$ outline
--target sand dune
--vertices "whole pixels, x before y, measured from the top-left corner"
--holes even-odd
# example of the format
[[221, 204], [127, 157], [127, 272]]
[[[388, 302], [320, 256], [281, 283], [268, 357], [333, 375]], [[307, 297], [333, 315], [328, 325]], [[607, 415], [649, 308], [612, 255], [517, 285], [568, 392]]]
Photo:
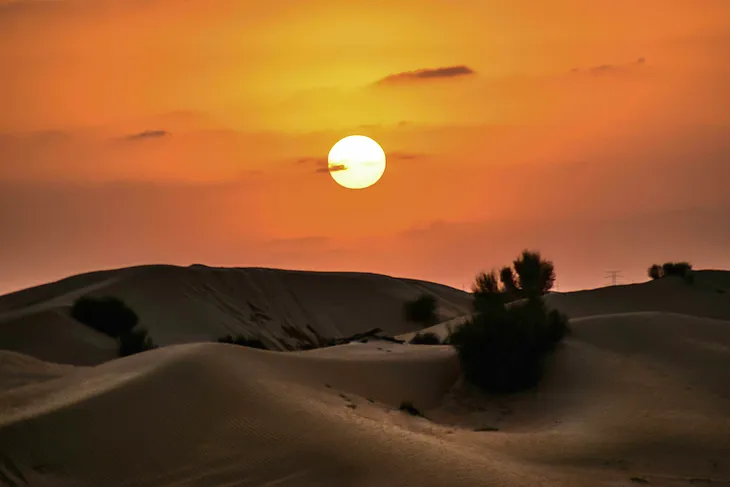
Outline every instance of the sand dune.
[[547, 296], [548, 303], [566, 313], [573, 318], [607, 314], [646, 311], [663, 311], [726, 320], [730, 320], [730, 272], [720, 271], [697, 271], [695, 275], [695, 285], [689, 285], [679, 278], [667, 278], [645, 283], [607, 287], [598, 289], [566, 293], [552, 293]]
[[[705, 317], [722, 313], [721, 293], [702, 285], [692, 290], [668, 281], [548, 297], [560, 307], [578, 309], [583, 316], [571, 320], [573, 333], [549, 362], [546, 377], [537, 390], [495, 398], [476, 392], [459, 381], [458, 359], [451, 347], [407, 345], [373, 341], [302, 352], [271, 352], [215, 343], [175, 345], [91, 367], [55, 365], [13, 352], [0, 352], [0, 485], [67, 486], [321, 486], [527, 486], [730, 485], [730, 321]], [[426, 417], [414, 417], [397, 410], [402, 401], [411, 401]], [[697, 316], [672, 312], [680, 305]], [[642, 306], [659, 309], [648, 311], [621, 311]], [[393, 289], [379, 292], [391, 297]], [[433, 328], [446, 330], [447, 322]]]
[[[31, 485], [297, 485], [631, 485], [631, 477], [645, 479], [655, 485], [691, 485], [689, 479], [706, 479], [719, 486], [730, 481], [730, 393], [730, 322], [663, 313], [633, 313], [575, 320], [575, 333], [557, 355], [544, 382], [537, 391], [500, 399], [481, 396], [458, 387], [448, 392], [458, 377], [457, 359], [450, 347], [401, 345], [372, 342], [304, 352], [269, 352], [222, 344], [200, 344], [172, 346], [90, 368], [69, 367], [0, 393], [0, 443], [3, 447], [6, 477], [32, 479]], [[429, 419], [412, 417], [394, 409], [403, 400], [413, 401]], [[473, 432], [473, 428], [498, 427], [498, 432]]]
[[[535, 485], [536, 475], [520, 468], [499, 452], [477, 451], [451, 441], [443, 428], [367, 400], [351, 392], [326, 387], [319, 376], [324, 358], [312, 353], [290, 355], [217, 344], [173, 346], [65, 375], [61, 378], [11, 390], [0, 396], [0, 443], [5, 457], [3, 475], [22, 485], [21, 476], [32, 485], [147, 486], [197, 485], [295, 485], [420, 486]], [[398, 390], [440, 388], [445, 384], [419, 373], [444, 361], [441, 353], [416, 358], [424, 367], [417, 367], [395, 354], [381, 353], [387, 365], [363, 356], [356, 345], [340, 347], [342, 358], [328, 357], [330, 379], [358, 390], [360, 377], [352, 377], [337, 364], [358, 361], [364, 369], [377, 364], [382, 390]], [[358, 358], [348, 357], [349, 350], [357, 351]], [[388, 368], [392, 376], [381, 374]]]
[[[318, 335], [326, 338], [347, 336], [378, 327], [390, 335], [415, 330], [418, 326], [403, 319], [403, 304], [426, 291], [438, 297], [440, 315], [449, 318], [463, 314], [471, 307], [468, 293], [438, 284], [373, 274], [353, 273], [325, 273], [252, 268], [244, 269], [219, 269], [196, 265], [187, 268], [171, 266], [148, 266], [87, 274], [0, 297], [0, 346], [51, 361], [83, 365], [100, 363], [110, 358], [109, 349], [114, 343], [89, 330], [81, 330], [68, 317], [69, 307], [77, 297], [87, 294], [119, 297], [129, 304], [140, 316], [140, 325], [146, 327], [157, 344], [164, 345], [214, 340], [226, 334], [260, 336], [271, 347], [284, 349], [291, 347], [304, 338], [313, 340]], [[52, 339], [45, 341], [55, 345], [54, 350], [48, 350], [43, 337], [52, 332]]]

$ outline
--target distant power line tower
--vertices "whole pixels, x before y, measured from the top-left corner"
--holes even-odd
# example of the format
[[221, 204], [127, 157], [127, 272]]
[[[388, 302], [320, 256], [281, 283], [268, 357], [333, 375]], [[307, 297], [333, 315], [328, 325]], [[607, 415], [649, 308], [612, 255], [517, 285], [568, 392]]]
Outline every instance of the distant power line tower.
[[610, 278], [612, 283], [612, 286], [616, 286], [618, 278], [625, 277], [621, 274], [619, 273], [622, 271], [617, 270], [613, 270], [611, 271], [607, 271], [607, 273], [605, 277], [603, 277], [607, 279]]

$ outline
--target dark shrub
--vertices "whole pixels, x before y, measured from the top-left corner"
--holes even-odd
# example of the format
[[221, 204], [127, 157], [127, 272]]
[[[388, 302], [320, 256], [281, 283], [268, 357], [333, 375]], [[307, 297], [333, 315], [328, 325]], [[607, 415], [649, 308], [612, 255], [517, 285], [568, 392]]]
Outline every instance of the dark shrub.
[[685, 278], [691, 273], [692, 269], [692, 265], [687, 262], [667, 262], [662, 265], [662, 272], [663, 276], [677, 276]]
[[429, 326], [438, 323], [438, 317], [436, 313], [437, 306], [437, 302], [435, 297], [429, 294], [424, 293], [414, 300], [406, 303], [404, 306], [404, 312], [406, 320]]
[[477, 275], [472, 291], [475, 299], [474, 303], [476, 312], [483, 307], [490, 308], [497, 304], [513, 300], [539, 297], [546, 293], [553, 287], [556, 276], [553, 263], [543, 259], [540, 253], [536, 251], [524, 250], [513, 262], [512, 266], [506, 266], [500, 269], [499, 273], [493, 271]]
[[479, 311], [481, 309], [503, 304], [508, 300], [503, 286], [500, 285], [499, 278], [495, 271], [479, 273], [476, 277], [475, 282], [472, 287], [472, 292], [474, 299], [474, 310]]
[[429, 345], [440, 345], [441, 343], [439, 336], [434, 333], [430, 332], [422, 332], [416, 334], [409, 342], [410, 344]]
[[508, 308], [504, 306], [495, 306], [477, 313], [471, 319], [455, 330], [450, 339], [458, 352], [464, 376], [470, 382], [489, 392], [516, 392], [536, 385], [542, 375], [544, 359], [555, 347], [569, 331], [567, 317], [556, 311], [548, 311], [541, 298], [532, 298], [522, 303], [516, 304]]
[[[517, 275], [517, 285], [513, 274], [511, 282], [515, 289], [506, 289], [510, 292], [515, 292], [518, 297], [523, 298], [531, 298], [540, 296], [548, 292], [553, 286], [556, 277], [552, 261], [543, 260], [540, 253], [536, 251], [523, 250], [522, 254], [513, 262], [514, 273]], [[507, 269], [502, 270], [503, 283], [507, 288], [509, 281], [505, 283], [504, 279], [507, 275]]]
[[97, 298], [88, 296], [84, 296], [76, 300], [71, 309], [71, 316], [78, 321], [103, 333], [113, 337], [118, 337], [123, 334], [131, 331], [139, 321], [137, 314], [121, 300], [113, 297], [107, 297]]
[[138, 328], [119, 335], [119, 356], [123, 357], [139, 353], [157, 348], [157, 347], [149, 336], [147, 330], [143, 328]]
[[228, 335], [217, 340], [220, 343], [226, 343], [249, 347], [259, 349], [268, 350], [268, 348], [260, 339], [254, 338], [248, 338], [242, 335], [238, 335], [235, 337]]
[[653, 264], [648, 270], [648, 274], [650, 278], [654, 280], [659, 279], [663, 276], [663, 272], [662, 267], [657, 264]]

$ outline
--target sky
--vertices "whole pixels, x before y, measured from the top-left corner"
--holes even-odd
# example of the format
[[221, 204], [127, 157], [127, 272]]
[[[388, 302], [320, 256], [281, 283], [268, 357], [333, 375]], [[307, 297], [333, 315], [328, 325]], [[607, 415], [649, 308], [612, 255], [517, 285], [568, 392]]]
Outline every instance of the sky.
[[[430, 280], [468, 289], [476, 273], [509, 263], [523, 248], [538, 250], [555, 263], [559, 291], [604, 286], [608, 270], [621, 270], [620, 282], [643, 281], [650, 263], [687, 259], [697, 268], [730, 268], [730, 3], [726, 0], [521, 0], [355, 0], [349, 1], [299, 0], [0, 0], [0, 294], [96, 269], [158, 263], [375, 272]], [[380, 181], [366, 190], [349, 190], [336, 185], [326, 168], [327, 152], [337, 140], [352, 134], [371, 136], [386, 150], [388, 166]]]

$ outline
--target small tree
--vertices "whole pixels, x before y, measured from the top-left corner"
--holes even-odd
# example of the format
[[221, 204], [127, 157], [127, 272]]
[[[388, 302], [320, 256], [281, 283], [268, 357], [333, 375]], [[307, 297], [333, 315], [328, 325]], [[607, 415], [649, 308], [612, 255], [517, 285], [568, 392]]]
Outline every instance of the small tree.
[[73, 303], [71, 310], [71, 316], [78, 321], [103, 333], [116, 338], [131, 331], [135, 327], [139, 320], [138, 315], [120, 299], [112, 297], [105, 297], [97, 298], [89, 296], [82, 296]]
[[648, 274], [650, 278], [654, 280], [659, 279], [663, 277], [663, 273], [662, 266], [661, 266], [657, 264], [653, 264], [648, 270]]
[[437, 302], [435, 297], [429, 294], [424, 293], [414, 300], [406, 303], [404, 306], [404, 312], [406, 320], [429, 326], [436, 324], [438, 321], [438, 317], [436, 313], [437, 306]]

